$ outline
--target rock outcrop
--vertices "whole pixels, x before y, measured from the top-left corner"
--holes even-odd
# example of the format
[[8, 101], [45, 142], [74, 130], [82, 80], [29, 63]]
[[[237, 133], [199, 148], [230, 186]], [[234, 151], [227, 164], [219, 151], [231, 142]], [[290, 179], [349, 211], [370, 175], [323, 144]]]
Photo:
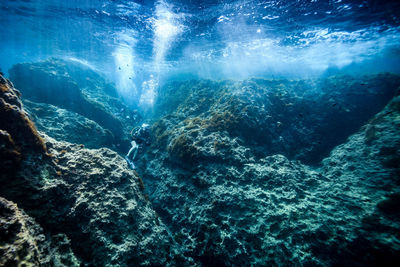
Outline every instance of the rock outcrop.
[[[46, 236], [63, 236], [71, 241], [70, 246], [76, 258], [84, 264], [91, 264], [97, 266], [113, 266], [166, 265], [179, 261], [179, 246], [174, 242], [167, 229], [153, 209], [143, 191], [143, 184], [137, 173], [129, 169], [125, 160], [115, 152], [105, 148], [90, 150], [81, 145], [57, 141], [43, 134], [39, 134], [22, 107], [18, 93], [9, 81], [0, 76], [1, 86], [0, 105], [1, 135], [0, 155], [9, 161], [0, 166], [7, 171], [0, 173], [0, 196], [14, 202], [39, 224]], [[37, 232], [30, 232], [32, 236], [20, 241], [33, 249], [31, 255], [13, 259], [19, 264], [26, 262], [30, 264], [41, 262], [42, 252], [34, 247]], [[8, 262], [13, 256], [8, 252], [0, 256], [2, 262]], [[11, 220], [6, 212], [0, 216], [6, 221]], [[7, 237], [7, 231], [2, 228], [1, 236]], [[7, 241], [12, 246], [19, 246], [20, 242], [17, 244]], [[30, 219], [18, 215], [22, 221]], [[21, 228], [24, 233], [30, 230]], [[67, 249], [66, 254], [70, 255], [71, 251]], [[12, 208], [16, 214], [16, 208]], [[3, 204], [7, 206], [14, 204]]]
[[[88, 149], [82, 145], [56, 140], [38, 131], [23, 108], [18, 92], [9, 81], [0, 76], [0, 158], [4, 160], [0, 166], [0, 229], [1, 245], [0, 264], [124, 266], [340, 266], [398, 266], [400, 262], [400, 190], [400, 96], [387, 103], [395, 94], [400, 81], [398, 75], [382, 74], [360, 78], [334, 77], [313, 82], [252, 80], [241, 82], [221, 82], [199, 81], [171, 83], [161, 93], [155, 109], [159, 119], [152, 126], [152, 144], [136, 163], [143, 182], [136, 171], [129, 169], [124, 159], [108, 148]], [[34, 119], [56, 137], [57, 131], [53, 131], [45, 114], [56, 114], [71, 118], [71, 124], [87, 121], [73, 113], [49, 105], [26, 102]], [[324, 157], [319, 166], [306, 166], [304, 157], [311, 157], [313, 163]], [[106, 127], [94, 124], [93, 129]], [[364, 124], [358, 132], [353, 129]], [[78, 74], [68, 69], [71, 76]], [[317, 142], [319, 136], [327, 137]], [[329, 147], [330, 155], [324, 153]], [[378, 109], [383, 110], [374, 116]]]
[[[158, 103], [159, 113], [165, 115], [153, 125], [153, 144], [138, 164], [139, 171], [144, 177], [146, 191], [156, 211], [174, 234], [174, 239], [186, 249], [185, 255], [193, 258], [197, 266], [285, 266], [298, 265], [321, 266], [358, 266], [387, 264], [393, 266], [400, 263], [400, 248], [398, 244], [400, 225], [398, 214], [399, 192], [400, 119], [399, 97], [394, 98], [383, 110], [368, 122], [364, 115], [383, 107], [396, 92], [399, 80], [397, 76], [385, 74], [365, 78], [361, 80], [337, 77], [319, 82], [338, 86], [314, 92], [303, 83], [291, 82], [262, 82], [272, 87], [259, 87], [260, 81], [243, 82], [235, 91], [232, 84], [221, 86], [211, 82], [196, 82], [186, 83], [179, 101], [175, 107], [167, 106], [168, 101]], [[320, 167], [310, 167], [279, 154], [269, 155], [279, 149], [274, 134], [278, 133], [286, 140], [290, 140], [287, 145], [295, 149], [302, 146], [306, 137], [311, 139], [329, 130], [341, 136], [353, 129], [348, 123], [360, 124], [365, 119], [367, 125], [334, 150], [322, 162]], [[307, 111], [304, 116], [290, 117], [301, 110]], [[289, 122], [293, 123], [294, 130], [284, 124]], [[163, 97], [174, 94], [168, 91]], [[262, 133], [267, 138], [263, 144]], [[304, 95], [298, 98], [294, 93]], [[297, 137], [300, 144], [294, 144]], [[335, 102], [330, 101], [335, 94]], [[344, 127], [332, 130], [340, 125]]]
[[116, 89], [101, 76], [91, 69], [80, 64], [52, 58], [46, 61], [35, 63], [28, 63], [16, 64], [9, 70], [10, 78], [21, 91], [25, 98], [35, 102], [51, 104], [56, 106], [79, 114], [99, 124], [99, 125], [113, 134], [114, 139], [112, 143], [115, 150], [123, 149], [123, 154], [129, 145], [128, 137], [131, 129], [140, 120], [139, 114], [126, 106], [118, 96]]
[[103, 128], [97, 123], [82, 116], [77, 113], [63, 109], [57, 107], [49, 104], [32, 102], [28, 100], [23, 100], [24, 108], [25, 108], [38, 130], [44, 132], [49, 136], [57, 140], [67, 141], [71, 143], [82, 144], [88, 148], [95, 148], [106, 147], [113, 148], [114, 144], [113, 135], [110, 131]]

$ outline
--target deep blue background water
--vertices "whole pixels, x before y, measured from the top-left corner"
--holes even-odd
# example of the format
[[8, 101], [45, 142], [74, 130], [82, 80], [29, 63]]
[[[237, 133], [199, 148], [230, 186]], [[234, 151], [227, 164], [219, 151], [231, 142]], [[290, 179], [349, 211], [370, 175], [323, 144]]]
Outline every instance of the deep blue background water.
[[1, 69], [4, 73], [15, 63], [45, 59], [53, 56], [78, 61], [102, 72], [111, 80], [115, 82], [122, 95], [132, 102], [139, 101], [143, 104], [151, 104], [158, 86], [167, 78], [182, 78], [195, 77], [217, 79], [244, 79], [250, 77], [311, 77], [339, 72], [355, 74], [382, 71], [400, 72], [400, 1], [349, 1], [345, 0], [325, 1], [319, 0], [295, 1], [129, 1], [71, 0], [67, 1], [51, 0], [1, 0], [0, 5], [0, 45]]

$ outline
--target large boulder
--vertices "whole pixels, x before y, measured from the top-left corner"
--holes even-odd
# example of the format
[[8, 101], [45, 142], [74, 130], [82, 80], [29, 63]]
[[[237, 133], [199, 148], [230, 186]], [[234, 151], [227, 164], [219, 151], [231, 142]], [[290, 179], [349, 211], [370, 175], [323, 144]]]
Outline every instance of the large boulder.
[[[381, 110], [392, 97], [397, 93], [400, 85], [400, 76], [386, 73], [359, 77], [337, 76], [314, 80], [273, 80], [253, 79], [240, 82], [224, 81], [220, 82], [202, 81], [171, 82], [162, 88], [155, 105], [156, 117], [169, 116], [156, 125], [156, 140], [164, 142], [171, 147], [172, 157], [177, 157], [175, 146], [184, 140], [179, 137], [184, 136], [187, 144], [194, 144], [207, 136], [211, 137], [215, 133], [228, 134], [231, 138], [238, 137], [260, 158], [279, 153], [284, 155], [291, 159], [298, 159], [307, 164], [318, 164], [336, 146], [344, 142], [348, 136], [358, 130], [372, 116]], [[171, 127], [164, 126], [169, 123]]]
[[19, 165], [22, 158], [27, 159], [31, 153], [37, 153], [40, 155], [45, 155], [47, 151], [43, 138], [39, 134], [34, 125], [23, 108], [20, 98], [20, 92], [14, 88], [12, 83], [0, 75], [0, 140], [1, 144], [0, 157], [2, 163], [0, 166], [0, 172], [3, 176], [12, 175], [16, 170]]
[[[0, 105], [1, 134], [0, 155], [11, 161], [0, 166], [8, 172], [0, 172], [0, 196], [14, 202], [39, 224], [48, 237], [62, 235], [71, 241], [70, 245], [74, 254], [84, 264], [91, 264], [95, 266], [148, 266], [174, 264], [180, 259], [180, 249], [170, 235], [168, 230], [153, 209], [145, 194], [143, 182], [135, 171], [129, 169], [125, 160], [112, 150], [104, 148], [93, 150], [85, 148], [81, 145], [57, 141], [43, 134], [39, 134], [22, 107], [18, 94], [9, 81], [0, 76], [1, 86]], [[18, 264], [23, 264], [25, 259], [12, 256], [9, 252], [0, 256], [2, 262], [8, 262], [10, 257]], [[39, 254], [32, 250], [30, 258], [35, 263], [41, 260]], [[3, 227], [0, 236], [8, 236]], [[33, 237], [37, 234], [32, 232]]]

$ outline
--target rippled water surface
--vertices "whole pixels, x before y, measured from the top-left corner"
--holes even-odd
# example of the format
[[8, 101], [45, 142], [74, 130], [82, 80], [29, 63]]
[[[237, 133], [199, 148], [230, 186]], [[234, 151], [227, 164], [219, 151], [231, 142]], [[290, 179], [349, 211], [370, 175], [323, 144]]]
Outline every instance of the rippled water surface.
[[350, 1], [346, 0], [324, 1], [320, 0], [296, 1], [181, 1], [105, 1], [87, 0], [83, 1], [31, 0], [0, 1], [0, 24], [2, 28], [0, 35], [1, 70], [5, 73], [13, 63], [44, 59], [53, 56], [79, 61], [101, 71], [116, 84], [121, 93], [128, 98], [152, 103], [157, 86], [167, 77], [182, 78], [195, 77], [217, 79], [244, 79], [250, 77], [304, 77], [335, 73], [339, 71], [355, 73], [386, 71], [399, 72], [399, 46], [400, 1]]

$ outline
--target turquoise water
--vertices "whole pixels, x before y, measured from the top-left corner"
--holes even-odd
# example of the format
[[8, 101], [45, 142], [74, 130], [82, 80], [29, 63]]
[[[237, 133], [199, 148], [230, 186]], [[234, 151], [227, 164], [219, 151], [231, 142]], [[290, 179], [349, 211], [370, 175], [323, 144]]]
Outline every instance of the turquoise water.
[[400, 266], [400, 1], [344, 0], [202, 0], [155, 1], [137, 0], [0, 0], [0, 266], [166, 266]]
[[142, 101], [144, 105], [150, 105], [155, 97], [155, 88], [171, 77], [175, 79], [199, 78], [214, 79], [245, 79], [251, 77], [312, 77], [340, 72], [355, 74], [384, 71], [399, 72], [399, 5], [397, 1], [317, 1], [183, 1], [36, 1], [1, 1], [0, 6], [1, 68], [4, 73], [15, 63], [43, 60], [49, 57], [57, 57], [80, 62], [97, 70], [115, 83], [120, 93], [130, 102]]

